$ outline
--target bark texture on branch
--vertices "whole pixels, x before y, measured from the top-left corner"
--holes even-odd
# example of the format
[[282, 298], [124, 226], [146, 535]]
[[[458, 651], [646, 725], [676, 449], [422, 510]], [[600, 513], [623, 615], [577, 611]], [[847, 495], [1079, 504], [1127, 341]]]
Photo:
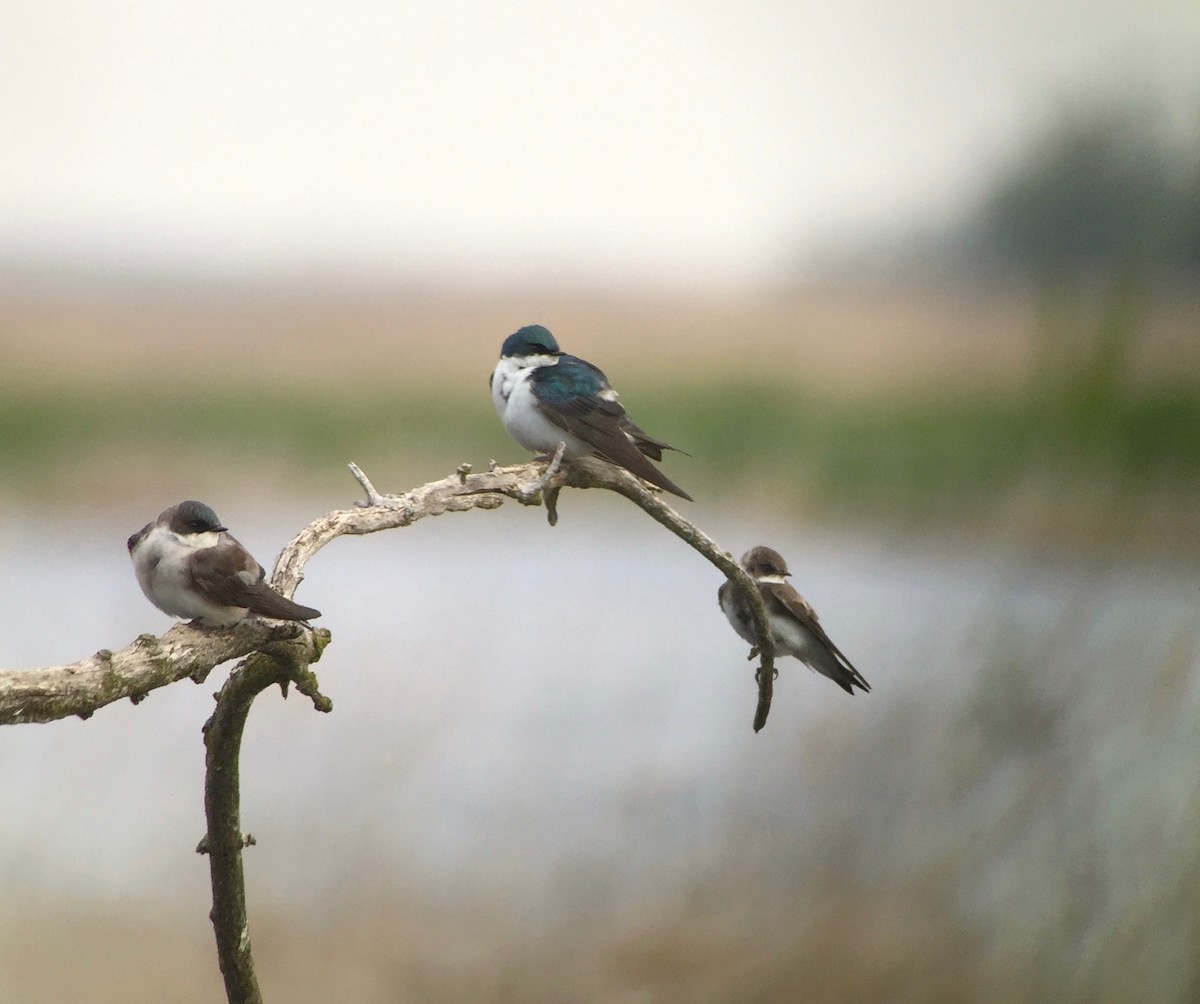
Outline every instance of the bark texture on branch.
[[[410, 525], [427, 516], [478, 509], [496, 509], [507, 499], [534, 506], [545, 504], [551, 523], [557, 519], [557, 500], [562, 487], [607, 489], [623, 495], [745, 588], [760, 638], [771, 638], [759, 593], [735, 559], [630, 473], [599, 460], [582, 459], [547, 474], [543, 464], [530, 463], [475, 472], [465, 463], [451, 476], [396, 495], [380, 495], [356, 466], [350, 465], [368, 497], [365, 505], [329, 513], [308, 524], [280, 553], [272, 578], [273, 587], [290, 598], [304, 577], [304, 566], [320, 549], [339, 536], [367, 534]], [[250, 617], [230, 629], [210, 630], [177, 623], [160, 638], [145, 633], [119, 651], [104, 650], [70, 665], [26, 670], [0, 670], [0, 724], [47, 722], [75, 715], [85, 718], [109, 703], [128, 697], [136, 703], [153, 690], [187, 677], [200, 684], [217, 665], [302, 638], [313, 648], [307, 661], [314, 661], [329, 638], [328, 631]], [[771, 702], [774, 652], [770, 643], [760, 646], [759, 694], [754, 723], [755, 732], [764, 726]]]
[[[755, 605], [754, 614], [762, 638], [771, 638], [759, 593], [734, 559], [626, 472], [600, 462], [578, 463], [560, 471], [560, 454], [546, 470], [529, 465], [474, 474], [465, 463], [450, 477], [399, 495], [381, 495], [356, 465], [350, 467], [366, 493], [366, 503], [354, 509], [334, 511], [310, 524], [281, 551], [272, 578], [272, 586], [289, 598], [302, 580], [305, 565], [321, 548], [341, 535], [360, 535], [411, 525], [423, 517], [476, 508], [495, 509], [507, 498], [531, 505], [545, 502], [551, 524], [557, 521], [556, 499], [562, 487], [607, 488], [625, 496], [715, 564], [726, 575], [741, 579]], [[232, 673], [217, 698], [217, 708], [205, 728], [206, 756], [205, 805], [208, 831], [199, 849], [209, 854], [213, 896], [212, 920], [229, 1004], [263, 1004], [254, 966], [246, 907], [242, 854], [253, 839], [242, 834], [240, 820], [239, 755], [242, 734], [253, 698], [273, 684], [296, 680], [297, 688], [310, 697], [319, 711], [332, 707], [319, 691], [309, 668], [309, 652], [297, 645], [286, 658], [254, 654]], [[773, 643], [760, 647], [759, 698], [754, 721], [755, 732], [762, 728], [769, 711], [773, 676]]]
[[357, 509], [334, 511], [308, 525], [280, 554], [272, 580], [275, 587], [289, 596], [303, 578], [303, 567], [317, 551], [339, 535], [361, 535], [412, 524], [423, 517], [476, 508], [495, 509], [508, 497], [526, 505], [545, 504], [552, 525], [557, 521], [557, 500], [562, 487], [608, 489], [625, 497], [715, 565], [727, 577], [737, 580], [749, 598], [759, 639], [768, 639], [759, 645], [758, 698], [753, 723], [755, 733], [765, 725], [772, 701], [775, 650], [764, 606], [757, 587], [735, 558], [627, 471], [597, 459], [583, 458], [558, 468], [559, 455], [547, 470], [535, 463], [473, 473], [469, 465], [462, 464], [454, 475], [398, 495], [381, 495], [356, 465], [349, 465], [368, 497]]
[[86, 719], [102, 707], [127, 697], [137, 704], [153, 690], [186, 678], [202, 684], [214, 667], [257, 651], [266, 651], [309, 635], [308, 631], [295, 623], [267, 621], [252, 617], [231, 628], [216, 630], [177, 623], [160, 637], [144, 633], [119, 651], [102, 650], [73, 664], [35, 669], [0, 670], [0, 724], [43, 723], [74, 716]]
[[242, 856], [244, 848], [254, 843], [252, 836], [242, 834], [240, 814], [240, 752], [243, 733], [251, 704], [258, 695], [276, 683], [284, 687], [294, 682], [297, 690], [309, 697], [318, 711], [330, 712], [332, 704], [319, 690], [308, 663], [309, 649], [297, 644], [289, 650], [278, 650], [275, 654], [255, 653], [238, 666], [216, 696], [217, 707], [204, 727], [206, 755], [205, 808], [207, 831], [196, 851], [208, 855], [213, 902], [211, 914], [221, 970], [230, 1004], [261, 1004], [262, 996], [255, 972], [249, 930]]

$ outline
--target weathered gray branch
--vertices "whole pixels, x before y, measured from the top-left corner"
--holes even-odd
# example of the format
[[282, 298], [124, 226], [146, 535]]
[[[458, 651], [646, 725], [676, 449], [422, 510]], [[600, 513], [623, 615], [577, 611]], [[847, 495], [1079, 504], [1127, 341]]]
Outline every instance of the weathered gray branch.
[[723, 574], [738, 581], [750, 599], [758, 636], [768, 641], [759, 645], [758, 700], [753, 724], [756, 733], [765, 725], [772, 698], [774, 674], [774, 644], [758, 589], [736, 560], [712, 539], [687, 520], [631, 474], [602, 460], [579, 459], [555, 471], [558, 455], [548, 471], [535, 463], [474, 473], [464, 463], [454, 475], [396, 496], [380, 494], [356, 465], [350, 467], [367, 494], [367, 504], [356, 509], [334, 511], [308, 525], [283, 551], [277, 562], [273, 580], [275, 587], [288, 594], [302, 581], [304, 564], [321, 548], [341, 534], [361, 535], [409, 525], [426, 516], [474, 508], [497, 509], [506, 497], [527, 505], [545, 503], [552, 523], [557, 519], [556, 502], [561, 487], [608, 489], [624, 496], [714, 564]]
[[[197, 849], [209, 855], [213, 896], [212, 919], [227, 996], [231, 1004], [262, 1004], [253, 962], [246, 909], [242, 852], [253, 840], [241, 832], [239, 762], [242, 735], [251, 704], [259, 693], [277, 683], [285, 688], [291, 682], [323, 712], [332, 709], [310, 669], [330, 640], [329, 631], [250, 618], [229, 630], [207, 630], [177, 624], [161, 638], [145, 634], [117, 653], [103, 650], [77, 663], [44, 669], [0, 671], [0, 724], [44, 722], [75, 715], [87, 718], [97, 709], [127, 696], [136, 703], [152, 690], [187, 677], [201, 683], [216, 665], [245, 656], [218, 693], [216, 710], [205, 726], [206, 764], [205, 804], [208, 831]], [[381, 495], [357, 466], [350, 465], [368, 500], [354, 509], [333, 511], [307, 525], [280, 553], [272, 578], [273, 587], [290, 598], [302, 580], [305, 565], [321, 548], [339, 536], [366, 534], [410, 525], [423, 518], [447, 512], [498, 508], [506, 498], [528, 505], [545, 504], [551, 525], [557, 521], [557, 500], [562, 487], [610, 489], [626, 497], [741, 585], [749, 597], [761, 645], [755, 732], [764, 726], [772, 697], [774, 647], [759, 591], [734, 558], [626, 471], [597, 460], [576, 461], [560, 469], [561, 449], [550, 466], [534, 463], [476, 473], [465, 463], [452, 476], [399, 495]]]
[[43, 723], [76, 715], [85, 719], [106, 705], [127, 697], [137, 704], [153, 690], [186, 678], [201, 684], [216, 666], [309, 634], [300, 625], [249, 618], [231, 629], [211, 630], [180, 623], [172, 627], [161, 637], [143, 633], [128, 646], [116, 651], [102, 650], [73, 664], [34, 669], [0, 670], [0, 724]]
[[[128, 697], [136, 703], [153, 690], [188, 677], [200, 684], [216, 666], [310, 633], [298, 626], [251, 617], [232, 628], [216, 631], [178, 623], [160, 637], [145, 633], [120, 650], [103, 650], [72, 664], [33, 669], [0, 670], [0, 724], [43, 723], [75, 715], [85, 718], [106, 705]], [[471, 476], [469, 488], [456, 475], [384, 501], [386, 507], [332, 512], [310, 524], [282, 551], [273, 580], [276, 587], [290, 597], [303, 577], [303, 565], [325, 544], [342, 534], [363, 534], [409, 524], [424, 516], [476, 508], [497, 508], [506, 496], [537, 505], [537, 493], [532, 491], [542, 472], [537, 465], [529, 464]]]
[[637, 478], [623, 470], [597, 460], [575, 461], [563, 475], [563, 484], [574, 487], [604, 487], [623, 495], [705, 557], [723, 573], [739, 583], [749, 600], [758, 638], [765, 639], [757, 645], [761, 665], [756, 674], [759, 691], [753, 727], [756, 733], [765, 726], [773, 694], [775, 644], [768, 623], [766, 611], [758, 587], [735, 559], [707, 535], [683, 518]]
[[[555, 502], [562, 487], [607, 488], [625, 496], [715, 564], [724, 574], [738, 578], [751, 597], [760, 636], [769, 640], [760, 649], [759, 698], [754, 721], [755, 732], [764, 726], [770, 705], [773, 676], [773, 645], [758, 590], [734, 559], [626, 472], [601, 462], [578, 462], [560, 471], [561, 451], [544, 471], [531, 464], [474, 474], [465, 463], [452, 476], [399, 495], [382, 495], [355, 464], [350, 468], [364, 490], [367, 502], [355, 509], [334, 511], [310, 524], [281, 551], [271, 580], [275, 588], [290, 597], [302, 580], [304, 566], [321, 548], [341, 535], [360, 535], [411, 525], [422, 517], [453, 511], [497, 508], [507, 497], [528, 505], [545, 502], [552, 524], [557, 518]], [[320, 710], [330, 710], [308, 671], [308, 651], [296, 646], [289, 659], [254, 654], [233, 673], [218, 696], [217, 709], [206, 727], [206, 813], [209, 831], [201, 846], [209, 853], [213, 895], [213, 920], [221, 968], [230, 1004], [261, 1004], [262, 998], [254, 969], [245, 899], [242, 854], [250, 839], [241, 833], [238, 760], [242, 733], [253, 698], [273, 683], [294, 679]]]
[[[553, 522], [558, 494], [562, 487], [609, 489], [625, 496], [703, 555], [725, 575], [737, 579], [750, 597], [759, 637], [770, 638], [757, 590], [734, 558], [626, 471], [597, 460], [578, 460], [546, 477], [544, 465], [532, 463], [474, 473], [465, 463], [454, 475], [398, 495], [379, 495], [356, 467], [352, 467], [367, 493], [369, 505], [327, 513], [306, 526], [280, 553], [272, 580], [275, 587], [290, 597], [303, 579], [303, 568], [315, 553], [339, 535], [360, 535], [411, 525], [422, 518], [449, 512], [498, 508], [506, 498], [528, 505], [545, 504]], [[187, 677], [201, 683], [216, 666], [300, 637], [315, 645], [315, 635], [296, 625], [250, 618], [227, 630], [206, 630], [178, 623], [160, 638], [144, 633], [120, 651], [104, 650], [70, 665], [26, 670], [0, 670], [0, 724], [46, 722], [75, 715], [86, 718], [98, 709], [125, 697], [137, 702], [153, 690]], [[762, 728], [771, 701], [774, 651], [762, 645], [755, 730]]]
[[252, 837], [242, 835], [240, 819], [240, 750], [245, 724], [253, 700], [271, 685], [295, 683], [299, 691], [309, 696], [318, 711], [331, 711], [332, 703], [318, 691], [316, 678], [309, 668], [310, 648], [297, 643], [288, 650], [279, 649], [273, 654], [253, 653], [231, 674], [217, 696], [217, 707], [204, 727], [206, 756], [205, 806], [207, 833], [196, 850], [209, 855], [213, 905], [210, 916], [214, 927], [219, 963], [230, 1004], [261, 1004], [262, 998], [254, 967], [247, 916], [242, 850], [254, 842]]

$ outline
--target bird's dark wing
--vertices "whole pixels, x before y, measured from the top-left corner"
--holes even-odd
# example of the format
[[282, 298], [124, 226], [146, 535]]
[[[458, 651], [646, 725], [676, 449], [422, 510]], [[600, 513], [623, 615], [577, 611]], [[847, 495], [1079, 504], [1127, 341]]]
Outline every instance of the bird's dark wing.
[[[569, 369], [578, 374], [576, 381], [589, 383], [594, 389], [590, 392], [608, 400], [617, 401], [618, 395], [606, 376], [599, 368], [587, 361], [574, 356], [566, 355], [559, 363], [566, 362]], [[685, 452], [663, 441], [648, 435], [625, 414], [620, 418], [620, 425], [641, 452], [653, 460], [661, 461], [664, 450], [680, 452], [687, 456]]]
[[831, 640], [821, 625], [814, 609], [789, 583], [758, 582], [759, 588], [769, 603], [773, 600], [814, 636], [829, 652], [833, 658], [836, 666], [845, 671], [837, 676], [827, 673], [846, 690], [853, 694], [851, 683], [868, 693], [872, 688], [839, 648]]
[[626, 414], [621, 424], [624, 431], [634, 442], [638, 449], [652, 460], [661, 461], [664, 450], [679, 452], [686, 456], [690, 455], [663, 441], [650, 436], [629, 419]]
[[648, 461], [639, 444], [625, 430], [630, 427], [654, 448], [658, 448], [657, 459], [661, 458], [661, 444], [650, 439], [630, 421], [603, 373], [591, 364], [571, 356], [563, 356], [556, 365], [539, 368], [532, 375], [534, 394], [543, 413], [558, 426], [591, 446], [598, 456], [628, 470], [639, 477], [685, 499], [691, 500], [691, 496], [671, 481]]
[[254, 591], [249, 607], [254, 613], [267, 617], [282, 620], [305, 621], [322, 616], [319, 610], [295, 603], [275, 591], [264, 582], [259, 585]]
[[247, 608], [258, 614], [272, 618], [290, 620], [307, 620], [321, 615], [319, 611], [295, 603], [274, 591], [264, 580], [264, 570], [238, 542], [226, 533], [222, 544], [196, 552], [191, 563], [193, 586], [211, 602], [224, 606]]

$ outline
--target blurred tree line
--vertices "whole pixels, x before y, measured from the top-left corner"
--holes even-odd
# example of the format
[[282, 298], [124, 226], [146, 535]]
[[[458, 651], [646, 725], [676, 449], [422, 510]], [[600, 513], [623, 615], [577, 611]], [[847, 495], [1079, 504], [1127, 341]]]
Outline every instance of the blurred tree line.
[[1195, 269], [1200, 266], [1200, 144], [1195, 133], [1182, 137], [1168, 127], [1165, 115], [1145, 106], [1073, 105], [1064, 109], [1003, 167], [994, 177], [968, 227], [969, 239], [988, 261], [1010, 267], [1029, 269], [1042, 278], [1162, 269]]

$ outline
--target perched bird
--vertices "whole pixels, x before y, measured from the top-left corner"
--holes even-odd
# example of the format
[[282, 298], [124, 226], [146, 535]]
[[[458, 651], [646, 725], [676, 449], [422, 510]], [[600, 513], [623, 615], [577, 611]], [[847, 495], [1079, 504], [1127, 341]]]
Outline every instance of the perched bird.
[[661, 473], [646, 457], [661, 461], [663, 452], [675, 448], [642, 432], [627, 416], [605, 374], [589, 362], [562, 352], [550, 331], [541, 325], [528, 325], [508, 337], [502, 345], [500, 359], [489, 381], [495, 407], [507, 431], [519, 444], [534, 453], [553, 456], [560, 442], [565, 443], [564, 459], [569, 460], [596, 455], [675, 495], [691, 501], [691, 496]]
[[241, 621], [249, 611], [273, 619], [303, 621], [320, 616], [320, 611], [294, 603], [276, 592], [265, 581], [265, 571], [241, 544], [227, 531], [209, 505], [190, 499], [166, 509], [153, 521], [131, 536], [126, 542], [142, 592], [161, 611], [182, 618], [194, 618], [207, 627], [228, 627]]
[[[779, 553], [767, 546], [756, 546], [741, 557], [740, 564], [756, 583], [763, 601], [777, 652], [793, 656], [836, 683], [851, 695], [855, 686], [867, 693], [871, 687], [824, 631], [813, 608], [784, 578], [790, 575], [785, 561]], [[757, 649], [758, 639], [746, 593], [734, 580], [726, 580], [719, 589], [718, 598], [721, 609], [736, 633]]]

